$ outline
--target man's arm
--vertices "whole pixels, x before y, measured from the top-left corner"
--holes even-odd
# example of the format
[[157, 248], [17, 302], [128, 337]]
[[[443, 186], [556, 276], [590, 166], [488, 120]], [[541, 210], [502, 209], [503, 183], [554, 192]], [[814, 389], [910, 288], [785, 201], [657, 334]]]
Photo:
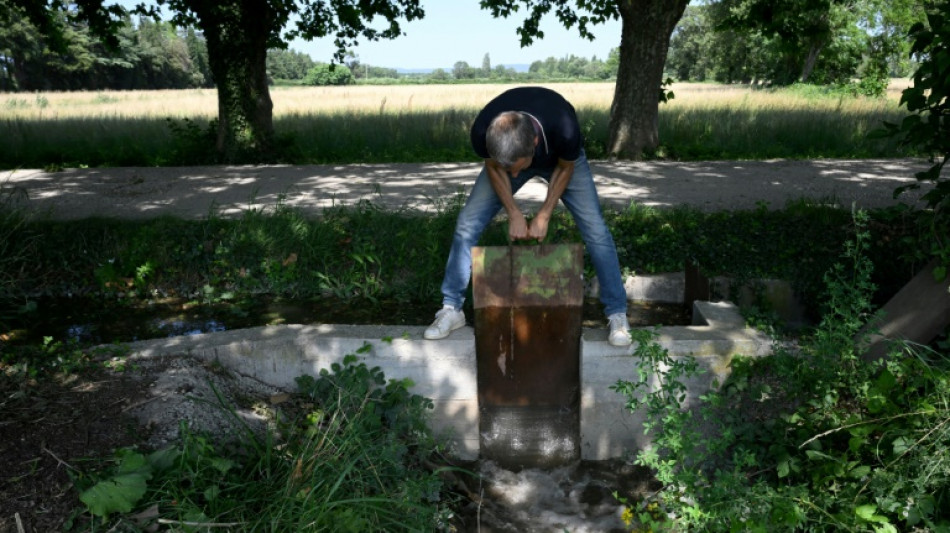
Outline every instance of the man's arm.
[[548, 224], [554, 209], [561, 196], [566, 189], [572, 177], [574, 168], [574, 162], [559, 159], [557, 165], [551, 175], [546, 197], [542, 206], [528, 229], [528, 237], [543, 240], [546, 236], [548, 229]]
[[485, 162], [486, 169], [492, 186], [507, 213], [509, 220], [509, 239], [514, 240], [524, 239], [528, 238], [528, 230], [524, 215], [516, 203], [513, 196], [510, 179], [508, 178], [507, 171], [492, 159], [486, 159]]

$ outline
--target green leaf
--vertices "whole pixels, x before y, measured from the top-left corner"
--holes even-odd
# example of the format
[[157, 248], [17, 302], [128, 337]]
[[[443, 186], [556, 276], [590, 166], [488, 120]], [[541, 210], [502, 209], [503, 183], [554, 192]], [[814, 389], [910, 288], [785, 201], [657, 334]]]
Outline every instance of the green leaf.
[[894, 454], [899, 456], [904, 453], [912, 447], [913, 441], [906, 437], [902, 436], [895, 439], [892, 444]]
[[947, 274], [947, 267], [942, 265], [933, 268], [933, 274], [935, 281], [940, 282], [945, 281]]
[[848, 447], [850, 451], [856, 453], [860, 451], [868, 442], [868, 438], [861, 436], [855, 436], [850, 438], [848, 443]]
[[146, 485], [147, 475], [143, 472], [135, 472], [118, 475], [108, 480], [101, 481], [89, 489], [80, 494], [80, 499], [87, 507], [92, 514], [104, 518], [115, 512], [126, 513], [130, 512], [146, 492]]
[[877, 509], [876, 505], [872, 504], [866, 504], [855, 508], [855, 513], [858, 517], [863, 519], [869, 521], [874, 514]]
[[876, 504], [865, 504], [855, 508], [855, 514], [864, 521], [882, 524], [889, 524], [889, 520], [885, 516], [876, 514], [877, 508]]
[[156, 471], [163, 471], [172, 467], [175, 463], [181, 454], [177, 449], [169, 447], [152, 453], [148, 457], [147, 461], [149, 466]]
[[822, 452], [815, 450], [806, 450], [806, 455], [809, 460], [829, 460], [837, 462], [839, 460], [831, 456]]
[[220, 486], [214, 485], [205, 490], [203, 494], [205, 499], [210, 502], [216, 499], [221, 492]]
[[118, 452], [119, 460], [117, 467], [117, 473], [126, 473], [138, 471], [148, 467], [147, 461], [144, 455], [127, 449], [123, 449]]
[[864, 465], [853, 468], [849, 473], [850, 477], [856, 479], [860, 479], [870, 474], [871, 467]]
[[783, 478], [787, 477], [791, 471], [791, 458], [787, 456], [778, 463], [777, 469], [778, 477]]
[[223, 474], [228, 472], [235, 464], [233, 461], [227, 459], [221, 458], [213, 458], [211, 461], [212, 466], [217, 470]]

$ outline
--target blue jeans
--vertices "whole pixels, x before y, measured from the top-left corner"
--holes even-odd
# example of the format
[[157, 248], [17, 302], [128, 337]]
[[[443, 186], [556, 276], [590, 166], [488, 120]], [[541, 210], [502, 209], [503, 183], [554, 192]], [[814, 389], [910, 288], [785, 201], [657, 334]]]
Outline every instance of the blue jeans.
[[[592, 261], [600, 286], [600, 298], [607, 316], [617, 313], [625, 313], [627, 308], [626, 292], [622, 282], [616, 248], [611, 234], [604, 221], [598, 196], [586, 156], [582, 151], [580, 158], [575, 162], [573, 174], [561, 200], [573, 216]], [[467, 200], [458, 217], [441, 289], [443, 296], [443, 304], [461, 309], [471, 276], [471, 248], [476, 245], [485, 228], [503, 207], [491, 184], [484, 166]], [[520, 172], [517, 178], [511, 179], [512, 193], [516, 192], [535, 175], [549, 182], [552, 170], [527, 169]]]

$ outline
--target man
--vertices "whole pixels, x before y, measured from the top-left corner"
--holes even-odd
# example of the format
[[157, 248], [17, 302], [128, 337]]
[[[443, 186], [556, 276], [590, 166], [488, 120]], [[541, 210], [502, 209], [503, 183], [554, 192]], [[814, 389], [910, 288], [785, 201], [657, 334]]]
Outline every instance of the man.
[[[511, 240], [531, 239], [544, 240], [550, 219], [559, 199], [563, 202], [574, 218], [593, 263], [600, 285], [600, 298], [609, 322], [609, 341], [612, 345], [625, 346], [630, 344], [626, 294], [621, 277], [615, 244], [603, 218], [598, 197], [585, 153], [579, 124], [573, 106], [558, 93], [542, 87], [521, 87], [506, 91], [489, 102], [476, 118], [471, 130], [471, 140], [475, 152], [484, 159], [484, 165], [465, 205], [459, 214], [442, 284], [443, 308], [436, 313], [436, 319], [424, 332], [425, 339], [440, 339], [466, 324], [461, 308], [471, 276], [471, 250], [495, 215], [504, 207], [509, 219], [509, 236]], [[529, 224], [512, 196], [535, 175], [548, 183], [548, 191], [542, 206]]]

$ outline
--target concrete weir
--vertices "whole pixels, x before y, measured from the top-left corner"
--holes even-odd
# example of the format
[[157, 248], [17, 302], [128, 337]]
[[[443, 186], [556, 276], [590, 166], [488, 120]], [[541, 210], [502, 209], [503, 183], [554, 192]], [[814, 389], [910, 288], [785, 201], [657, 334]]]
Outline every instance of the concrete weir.
[[[414, 383], [413, 392], [434, 400], [431, 426], [451, 439], [454, 454], [461, 459], [476, 459], [479, 453], [479, 420], [475, 336], [472, 327], [461, 328], [442, 341], [427, 341], [422, 338], [424, 327], [328, 325], [278, 325], [138, 342], [130, 344], [133, 358], [167, 355], [187, 355], [218, 364], [271, 385], [293, 390], [295, 377], [306, 374], [313, 375], [363, 348], [358, 355], [370, 366], [379, 366], [389, 379], [410, 378]], [[634, 379], [633, 347], [617, 348], [606, 343], [606, 330], [585, 329], [582, 334], [580, 371], [581, 391], [580, 422], [581, 458], [587, 460], [606, 460], [641, 448], [648, 443], [642, 431], [642, 417], [624, 410], [624, 397], [608, 388], [619, 379]], [[760, 356], [771, 353], [771, 339], [757, 330], [746, 328], [737, 308], [730, 303], [697, 301], [694, 305], [693, 326], [658, 327], [658, 342], [675, 357], [695, 357], [705, 372], [688, 385], [690, 400], [709, 390], [714, 380], [722, 381], [729, 375], [731, 358], [735, 355]]]

